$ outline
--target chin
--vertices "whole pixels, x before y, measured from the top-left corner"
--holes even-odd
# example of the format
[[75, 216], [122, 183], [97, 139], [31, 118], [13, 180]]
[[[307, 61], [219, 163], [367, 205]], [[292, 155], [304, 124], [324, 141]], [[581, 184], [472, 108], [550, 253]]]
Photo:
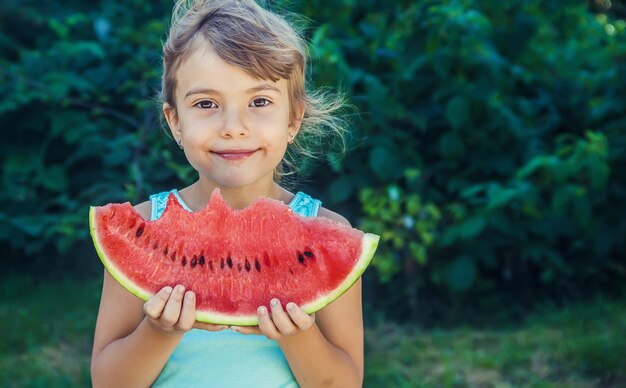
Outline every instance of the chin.
[[220, 187], [229, 188], [239, 188], [248, 186], [253, 184], [259, 181], [260, 177], [240, 176], [235, 176], [234, 175], [223, 177], [214, 177], [210, 179], [217, 183]]

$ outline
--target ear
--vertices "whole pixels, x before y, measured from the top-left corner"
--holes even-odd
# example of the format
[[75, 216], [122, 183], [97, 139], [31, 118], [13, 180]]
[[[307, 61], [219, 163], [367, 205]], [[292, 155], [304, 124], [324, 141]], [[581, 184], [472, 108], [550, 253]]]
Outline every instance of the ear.
[[176, 108], [171, 106], [167, 103], [163, 103], [163, 113], [174, 138], [175, 139], [182, 139], [182, 132], [180, 128], [180, 122], [177, 113]]
[[292, 134], [295, 136], [299, 132], [303, 119], [305, 113], [305, 109], [303, 104], [299, 103], [297, 103], [295, 107], [295, 117], [292, 121], [289, 126], [290, 132]]

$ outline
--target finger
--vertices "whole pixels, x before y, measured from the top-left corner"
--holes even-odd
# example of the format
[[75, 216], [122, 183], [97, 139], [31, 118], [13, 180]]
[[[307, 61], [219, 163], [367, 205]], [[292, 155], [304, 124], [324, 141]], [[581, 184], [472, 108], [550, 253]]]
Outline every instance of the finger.
[[195, 321], [195, 295], [192, 291], [188, 291], [184, 294], [184, 298], [182, 303], [182, 307], [180, 312], [180, 316], [175, 326], [177, 330], [182, 330], [187, 331], [191, 329]]
[[293, 302], [289, 302], [286, 306], [287, 312], [292, 321], [299, 329], [303, 330], [307, 330], [312, 326], [315, 321], [314, 314], [310, 316], [303, 310]]
[[245, 334], [248, 335], [252, 334], [261, 335], [263, 334], [260, 329], [259, 326], [232, 326], [231, 329], [241, 334]]
[[276, 327], [281, 334], [285, 335], [289, 335], [293, 334], [297, 331], [297, 327], [291, 320], [289, 316], [283, 309], [282, 305], [278, 299], [273, 298], [270, 303], [272, 314], [272, 319]]
[[257, 313], [259, 321], [259, 328], [262, 334], [271, 339], [276, 339], [280, 338], [280, 334], [277, 329], [269, 315], [267, 308], [263, 306], [258, 308]]
[[152, 319], [158, 319], [161, 315], [168, 299], [172, 291], [172, 287], [166, 286], [160, 290], [157, 294], [153, 295], [148, 301], [144, 303], [143, 310], [146, 316]]
[[160, 318], [160, 320], [164, 325], [169, 326], [174, 326], [179, 319], [180, 314], [181, 310], [181, 306], [184, 293], [184, 286], [178, 284], [174, 289], [170, 297]]
[[193, 325], [193, 328], [205, 330], [213, 332], [224, 330], [228, 328], [227, 326], [223, 325], [219, 325], [207, 323], [203, 322], [195, 321]]

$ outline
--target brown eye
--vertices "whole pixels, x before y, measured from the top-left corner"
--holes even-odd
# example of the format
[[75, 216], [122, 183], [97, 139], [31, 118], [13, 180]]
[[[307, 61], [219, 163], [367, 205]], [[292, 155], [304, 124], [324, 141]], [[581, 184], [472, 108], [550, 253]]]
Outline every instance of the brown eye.
[[209, 109], [217, 107], [215, 103], [211, 101], [205, 100], [198, 102], [196, 105], [204, 109]]
[[258, 98], [254, 100], [253, 100], [251, 104], [252, 107], [263, 107], [268, 105], [272, 103], [268, 100], [264, 98]]

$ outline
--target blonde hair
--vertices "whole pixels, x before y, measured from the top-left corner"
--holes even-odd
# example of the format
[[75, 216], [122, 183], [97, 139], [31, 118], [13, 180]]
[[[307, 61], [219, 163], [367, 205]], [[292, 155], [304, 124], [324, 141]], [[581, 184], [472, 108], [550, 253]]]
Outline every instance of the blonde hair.
[[177, 84], [176, 73], [182, 63], [196, 51], [201, 42], [208, 43], [212, 50], [224, 61], [243, 70], [255, 78], [276, 81], [280, 79], [287, 79], [290, 105], [290, 123], [297, 121], [299, 108], [305, 110], [299, 134], [287, 150], [287, 156], [277, 169], [275, 176], [277, 180], [298, 170], [296, 163], [297, 156], [316, 159], [322, 151], [313, 151], [329, 144], [338, 145], [339, 153], [345, 153], [345, 135], [347, 131], [347, 122], [339, 113], [345, 106], [345, 99], [343, 95], [321, 90], [314, 91], [308, 90], [306, 77], [308, 54], [305, 42], [298, 32], [282, 17], [265, 9], [252, 0], [178, 0], [174, 7], [169, 35], [163, 46], [163, 66], [161, 100], [176, 108], [175, 93]]

